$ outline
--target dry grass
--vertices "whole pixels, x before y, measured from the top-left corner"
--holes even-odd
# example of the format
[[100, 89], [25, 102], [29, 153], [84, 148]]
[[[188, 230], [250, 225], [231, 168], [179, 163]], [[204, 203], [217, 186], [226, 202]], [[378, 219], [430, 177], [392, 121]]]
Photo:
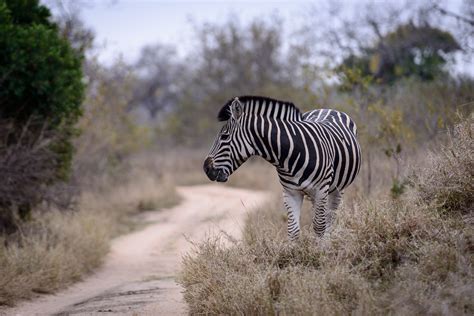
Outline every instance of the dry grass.
[[471, 118], [465, 120], [455, 127], [449, 138], [449, 145], [442, 148], [440, 152], [432, 155], [428, 162], [424, 167], [422, 172], [417, 175], [416, 184], [421, 197], [425, 201], [434, 201], [438, 209], [443, 209], [449, 212], [458, 212], [465, 214], [471, 212], [474, 206], [474, 162], [473, 158], [474, 150], [474, 119], [472, 115]]
[[311, 231], [308, 210], [303, 213], [303, 234], [297, 242], [287, 242], [285, 227], [286, 220], [277, 198], [268, 207], [250, 214], [244, 230], [244, 239], [228, 247], [224, 236], [212, 236], [195, 247], [194, 251], [186, 256], [180, 282], [185, 288], [184, 296], [192, 314], [279, 314], [283, 315], [306, 314], [340, 315], [393, 314], [398, 315], [417, 314], [472, 315], [474, 311], [474, 230], [472, 224], [472, 166], [474, 155], [472, 143], [472, 117], [461, 124], [448, 145], [430, 159], [430, 168], [420, 171], [413, 187], [398, 200], [366, 201], [356, 197], [339, 211], [332, 232], [322, 240], [318, 240]]
[[134, 225], [132, 215], [142, 211], [167, 207], [177, 203], [179, 199], [172, 182], [167, 179], [150, 177], [140, 173], [135, 175], [133, 179], [125, 184], [112, 186], [109, 192], [87, 192], [82, 195], [77, 211], [65, 212], [54, 211], [43, 213], [35, 213], [33, 220], [22, 225], [16, 235], [1, 239], [0, 256], [0, 304], [12, 305], [19, 300], [31, 298], [37, 293], [51, 293], [78, 280], [85, 274], [90, 272], [100, 264], [108, 250], [110, 240], [113, 236], [130, 231]]
[[108, 241], [110, 234], [110, 223], [105, 214], [95, 214], [90, 211], [82, 211], [71, 213], [49, 212], [41, 218], [35, 218], [34, 222], [22, 228], [21, 234], [14, 240], [8, 242], [8, 247], [0, 247], [0, 304], [6, 304], [10, 305], [20, 299], [31, 298], [36, 293], [50, 293], [79, 279], [83, 275], [99, 265], [108, 248]]

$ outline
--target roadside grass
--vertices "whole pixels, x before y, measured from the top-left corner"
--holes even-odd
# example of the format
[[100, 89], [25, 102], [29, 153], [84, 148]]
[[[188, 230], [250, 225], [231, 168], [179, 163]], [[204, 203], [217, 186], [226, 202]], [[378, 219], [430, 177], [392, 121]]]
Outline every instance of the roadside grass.
[[280, 202], [277, 197], [265, 207], [249, 214], [241, 241], [226, 240], [225, 235], [214, 235], [195, 246], [193, 251], [184, 257], [180, 282], [184, 288], [184, 297], [192, 314], [249, 314], [290, 315], [391, 314], [398, 315], [417, 314], [472, 315], [474, 311], [474, 231], [473, 222], [474, 144], [473, 140], [474, 118], [470, 117], [457, 126], [444, 147], [425, 160], [422, 168], [413, 169], [411, 185], [401, 197], [394, 199], [384, 196], [378, 200], [368, 200], [355, 196], [338, 211], [334, 225], [330, 233], [321, 240], [315, 237], [310, 228], [310, 215], [307, 209], [303, 210], [303, 234], [297, 242], [288, 242], [286, 235], [286, 217], [280, 210]]
[[165, 177], [157, 178], [141, 174], [141, 177], [136, 175], [129, 181], [123, 184], [110, 184], [106, 191], [86, 192], [82, 194], [76, 211], [61, 211], [36, 212], [31, 220], [21, 225], [14, 235], [0, 238], [0, 305], [13, 305], [21, 299], [29, 299], [40, 293], [52, 293], [77, 281], [100, 265], [109, 249], [109, 241], [113, 237], [130, 231], [137, 225], [133, 215], [145, 211], [169, 207], [179, 202], [179, 197], [172, 182]]

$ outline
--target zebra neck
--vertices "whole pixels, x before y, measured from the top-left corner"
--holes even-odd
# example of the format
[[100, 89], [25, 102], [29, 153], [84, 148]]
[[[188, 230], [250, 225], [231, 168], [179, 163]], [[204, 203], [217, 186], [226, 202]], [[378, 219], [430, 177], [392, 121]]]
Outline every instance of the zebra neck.
[[245, 111], [248, 116], [256, 116], [270, 120], [270, 119], [274, 120], [293, 121], [302, 120], [302, 115], [299, 109], [291, 103], [284, 102], [268, 99], [257, 99], [253, 100], [248, 100], [245, 105]]
[[244, 107], [246, 130], [249, 134], [250, 141], [255, 149], [255, 154], [263, 158], [278, 167], [282, 167], [279, 160], [281, 145], [279, 140], [280, 134], [278, 130], [283, 131], [284, 125], [293, 124], [302, 120], [302, 115], [299, 109], [291, 103], [265, 98], [257, 98], [247, 100]]
[[282, 143], [282, 135], [288, 127], [289, 124], [293, 124], [297, 123], [289, 121], [285, 122], [277, 118], [267, 118], [260, 116], [252, 116], [247, 122], [246, 130], [247, 130], [250, 142], [255, 150], [254, 154], [259, 156], [266, 160], [277, 167], [282, 167], [280, 160], [282, 149], [286, 145]]

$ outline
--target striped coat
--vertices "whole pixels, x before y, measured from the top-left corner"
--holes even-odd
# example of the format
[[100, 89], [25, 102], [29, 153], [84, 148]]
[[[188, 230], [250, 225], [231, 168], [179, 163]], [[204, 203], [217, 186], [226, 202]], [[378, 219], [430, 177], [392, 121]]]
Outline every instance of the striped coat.
[[355, 124], [347, 114], [335, 110], [320, 109], [302, 113], [293, 103], [262, 97], [244, 96], [229, 100], [218, 114], [218, 120], [226, 122], [217, 137], [204, 164], [204, 169], [210, 180], [225, 181], [242, 164], [251, 156], [256, 155], [260, 156], [275, 166], [283, 189], [284, 203], [288, 213], [288, 234], [292, 240], [298, 236], [300, 228], [299, 218], [303, 198], [306, 194], [313, 202], [313, 229], [321, 237], [332, 222], [332, 212], [338, 207], [344, 189], [353, 182], [360, 169], [361, 159], [360, 147], [357, 140], [357, 129]]

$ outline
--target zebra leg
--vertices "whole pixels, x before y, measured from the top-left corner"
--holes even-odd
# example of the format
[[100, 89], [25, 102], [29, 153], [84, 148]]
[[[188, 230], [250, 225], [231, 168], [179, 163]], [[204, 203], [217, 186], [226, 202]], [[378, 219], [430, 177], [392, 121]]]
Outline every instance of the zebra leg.
[[336, 188], [333, 192], [328, 195], [328, 205], [326, 217], [326, 221], [327, 229], [331, 227], [333, 222], [335, 218], [335, 212], [340, 205], [342, 200], [342, 195], [344, 194], [337, 189]]
[[283, 202], [288, 214], [288, 235], [290, 240], [295, 240], [299, 237], [300, 227], [300, 213], [303, 200], [303, 193], [298, 191], [284, 190], [283, 195]]
[[329, 186], [325, 185], [317, 191], [313, 199], [313, 228], [317, 236], [322, 237], [326, 231], [327, 223], [327, 214], [328, 194]]

